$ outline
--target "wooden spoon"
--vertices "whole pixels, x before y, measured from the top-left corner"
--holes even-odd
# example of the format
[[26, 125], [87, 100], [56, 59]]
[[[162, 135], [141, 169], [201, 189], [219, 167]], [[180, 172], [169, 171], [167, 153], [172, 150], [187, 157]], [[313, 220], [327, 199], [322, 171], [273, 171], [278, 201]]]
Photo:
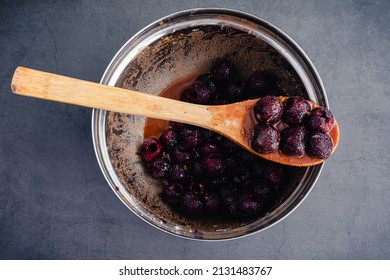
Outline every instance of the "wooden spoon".
[[[12, 91], [16, 94], [60, 102], [118, 112], [144, 116], [152, 118], [181, 122], [198, 126], [212, 130], [230, 139], [254, 154], [266, 159], [283, 164], [293, 166], [312, 166], [320, 163], [325, 160], [307, 156], [299, 157], [289, 156], [277, 151], [270, 154], [260, 154], [251, 149], [250, 142], [251, 134], [249, 126], [251, 109], [258, 99], [248, 100], [241, 102], [226, 105], [210, 106], [193, 104], [134, 91], [81, 80], [22, 67], [18, 67], [14, 74], [11, 85]], [[335, 119], [333, 128], [329, 133], [334, 145], [332, 153], [336, 148], [339, 141], [339, 127]], [[312, 108], [319, 106], [311, 102]], [[288, 97], [278, 97], [282, 100]]]

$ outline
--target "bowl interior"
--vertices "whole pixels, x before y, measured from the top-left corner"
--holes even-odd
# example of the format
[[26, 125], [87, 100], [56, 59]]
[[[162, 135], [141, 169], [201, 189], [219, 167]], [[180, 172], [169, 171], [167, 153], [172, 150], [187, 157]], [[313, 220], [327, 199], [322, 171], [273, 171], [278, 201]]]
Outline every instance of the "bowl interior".
[[[306, 71], [307, 66], [298, 68], [291, 61], [283, 52], [284, 47], [290, 54], [289, 44], [272, 32], [263, 24], [255, 24], [241, 16], [216, 13], [212, 14], [199, 13], [170, 17], [146, 28], [129, 41], [116, 56], [105, 74], [105, 83], [125, 88], [138, 90], [154, 95], [158, 95], [173, 82], [181, 78], [198, 73], [208, 72], [217, 57], [226, 57], [237, 66], [239, 79], [245, 79], [255, 70], [269, 70], [277, 74], [280, 86], [287, 95], [300, 95], [313, 100], [318, 103], [326, 103], [326, 98], [319, 95], [314, 86], [303, 79], [299, 72]], [[307, 194], [314, 183], [320, 171], [321, 167], [299, 168], [289, 168], [289, 179], [284, 191], [275, 205], [265, 216], [244, 222], [225, 218], [199, 219], [189, 219], [172, 211], [161, 199], [162, 184], [148, 175], [137, 152], [143, 140], [145, 117], [111, 112], [98, 111], [96, 123], [100, 134], [98, 146], [102, 168], [110, 184], [121, 199], [132, 211], [151, 224], [163, 230], [184, 237], [209, 240], [234, 238], [263, 229], [281, 219], [294, 209]]]

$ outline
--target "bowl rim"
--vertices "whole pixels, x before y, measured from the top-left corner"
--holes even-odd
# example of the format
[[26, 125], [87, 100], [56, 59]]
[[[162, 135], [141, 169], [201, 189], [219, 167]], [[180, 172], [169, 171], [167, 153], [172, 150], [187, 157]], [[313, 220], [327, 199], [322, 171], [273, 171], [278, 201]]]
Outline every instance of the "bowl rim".
[[[125, 188], [121, 192], [119, 178], [112, 178], [113, 173], [116, 176], [115, 170], [108, 155], [103, 152], [107, 149], [105, 133], [106, 129], [106, 111], [93, 108], [91, 122], [92, 137], [95, 154], [100, 168], [108, 184], [116, 195], [126, 207], [132, 211], [137, 216], [147, 223], [160, 230], [171, 235], [191, 240], [204, 241], [221, 241], [232, 240], [249, 236], [264, 230], [278, 223], [283, 220], [293, 212], [305, 199], [309, 194], [315, 185], [324, 167], [324, 162], [318, 165], [307, 169], [303, 177], [311, 176], [307, 187], [300, 190], [299, 200], [286, 210], [285, 209], [282, 215], [260, 228], [244, 232], [241, 235], [210, 239], [199, 238], [195, 236], [187, 236], [160, 226], [144, 217], [144, 216], [133, 209], [126, 200], [133, 200], [133, 205], [137, 203], [129, 194], [125, 199], [123, 191], [127, 192]], [[314, 65], [307, 55], [298, 44], [280, 29], [268, 22], [258, 17], [243, 11], [221, 8], [196, 8], [176, 12], [156, 20], [143, 28], [126, 41], [113, 57], [103, 73], [100, 83], [108, 85], [110, 80], [117, 81], [118, 77], [113, 79], [114, 70], [118, 72], [118, 67], [120, 61], [130, 44], [146, 33], [162, 23], [193, 15], [208, 14], [226, 15], [244, 19], [264, 27], [274, 33], [289, 45], [302, 60], [309, 71], [321, 93], [322, 101], [325, 107], [329, 108], [327, 96], [323, 83]], [[299, 188], [298, 185], [289, 198], [291, 198], [293, 193]], [[287, 199], [281, 204], [286, 204]]]

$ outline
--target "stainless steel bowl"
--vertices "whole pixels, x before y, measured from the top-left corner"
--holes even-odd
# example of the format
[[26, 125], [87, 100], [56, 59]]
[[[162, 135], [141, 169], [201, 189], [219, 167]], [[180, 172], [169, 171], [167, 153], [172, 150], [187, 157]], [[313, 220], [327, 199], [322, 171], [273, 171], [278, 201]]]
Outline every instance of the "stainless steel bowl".
[[[308, 57], [296, 43], [279, 29], [264, 20], [242, 12], [223, 9], [194, 9], [173, 14], [154, 22], [133, 36], [117, 53], [107, 68], [102, 78], [101, 83], [113, 86], [135, 89], [156, 95], [178, 78], [205, 71], [209, 68], [212, 61], [217, 57], [227, 56], [240, 67], [243, 79], [256, 69], [271, 70], [279, 74], [281, 86], [289, 93], [296, 95], [302, 95], [323, 106], [329, 107], [324, 87], [318, 74]], [[242, 237], [264, 229], [280, 221], [293, 211], [304, 199], [313, 187], [321, 171], [323, 164], [307, 168], [294, 168], [283, 198], [270, 212], [255, 220], [244, 223], [221, 221], [204, 222], [187, 219], [171, 211], [159, 198], [161, 184], [147, 175], [137, 153], [143, 138], [144, 117], [121, 114], [94, 109], [92, 119], [92, 128], [94, 147], [100, 167], [109, 185], [123, 203], [134, 213], [145, 221], [163, 231], [182, 237], [201, 240], [222, 240]]]

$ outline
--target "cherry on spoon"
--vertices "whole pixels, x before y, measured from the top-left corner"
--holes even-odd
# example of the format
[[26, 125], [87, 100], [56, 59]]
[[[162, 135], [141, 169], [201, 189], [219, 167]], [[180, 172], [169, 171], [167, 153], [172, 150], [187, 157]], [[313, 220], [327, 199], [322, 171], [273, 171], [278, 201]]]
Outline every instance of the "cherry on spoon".
[[[113, 87], [96, 83], [63, 76], [22, 67], [18, 67], [14, 74], [11, 85], [12, 91], [17, 94], [27, 96], [76, 105], [130, 114], [146, 116], [147, 117], [191, 124], [212, 130], [228, 138], [254, 154], [266, 159], [285, 165], [296, 166], [310, 166], [322, 163], [323, 159], [307, 156], [299, 157], [286, 155], [278, 151], [268, 154], [259, 154], [252, 149], [250, 143], [251, 135], [247, 128], [249, 114], [258, 99], [254, 99], [226, 105], [210, 106], [193, 104], [125, 89]], [[340, 133], [338, 123], [334, 119], [334, 125], [329, 134], [333, 142], [332, 154], [338, 145]], [[309, 101], [313, 109], [320, 106]], [[286, 97], [278, 97], [282, 102]]]

